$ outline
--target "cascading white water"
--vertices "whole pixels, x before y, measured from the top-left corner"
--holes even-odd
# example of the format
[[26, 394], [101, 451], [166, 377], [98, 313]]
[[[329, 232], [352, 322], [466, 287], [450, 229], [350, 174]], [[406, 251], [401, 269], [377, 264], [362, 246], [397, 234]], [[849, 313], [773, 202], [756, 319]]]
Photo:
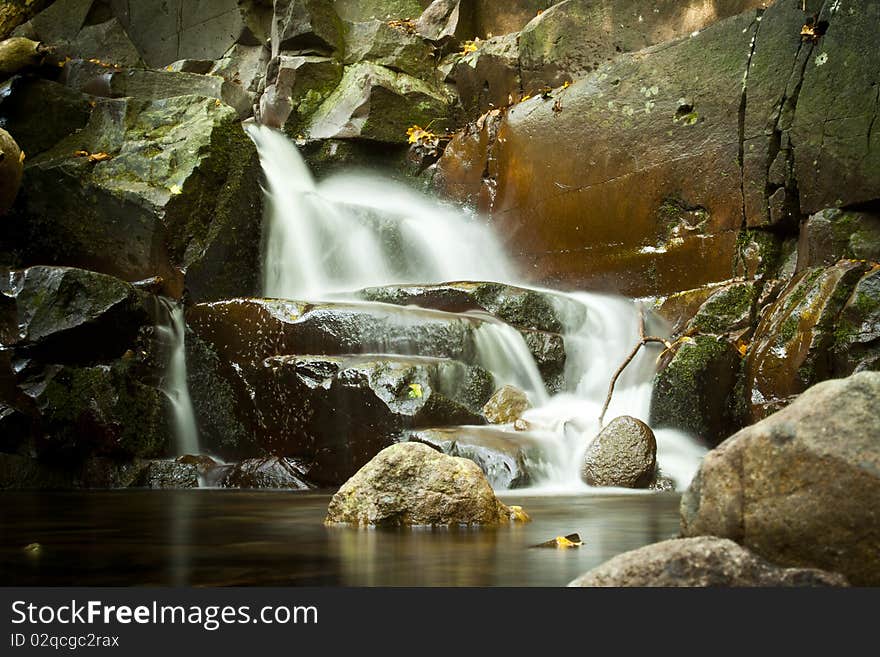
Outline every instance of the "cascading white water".
[[162, 382], [161, 389], [171, 403], [176, 455], [199, 454], [198, 434], [194, 411], [188, 389], [185, 353], [185, 323], [183, 306], [169, 299], [160, 296], [162, 307], [165, 312], [166, 322], [157, 326], [157, 330], [162, 340], [169, 359]]
[[[247, 128], [258, 149], [266, 177], [268, 206], [265, 257], [265, 295], [283, 298], [317, 300], [366, 287], [407, 284], [432, 284], [453, 281], [494, 281], [525, 287], [489, 226], [460, 210], [450, 208], [391, 181], [360, 174], [335, 176], [316, 184], [296, 148], [282, 133], [252, 124]], [[623, 298], [582, 292], [568, 294], [542, 289], [556, 298], [566, 349], [566, 392], [549, 396], [521, 333], [498, 321], [483, 322], [474, 333], [477, 361], [504, 383], [511, 383], [527, 391], [534, 407], [524, 416], [532, 429], [528, 437], [542, 444], [542, 461], [533, 465], [539, 488], [550, 491], [588, 490], [578, 473], [587, 442], [599, 431], [598, 419], [611, 377], [636, 342], [639, 309], [634, 302]], [[607, 416], [630, 415], [648, 422], [657, 351], [645, 348], [618, 380]], [[687, 486], [706, 450], [680, 431], [657, 429], [658, 466], [682, 488]], [[511, 429], [512, 440], [519, 435]]]
[[514, 273], [498, 242], [487, 228], [453, 209], [445, 208], [413, 191], [378, 178], [360, 175], [338, 176], [316, 184], [296, 148], [283, 134], [265, 127], [252, 125], [247, 128], [258, 147], [266, 180], [268, 211], [265, 240], [264, 277], [264, 294], [271, 297], [315, 300], [361, 288], [396, 283], [425, 283], [431, 281], [513, 279]]

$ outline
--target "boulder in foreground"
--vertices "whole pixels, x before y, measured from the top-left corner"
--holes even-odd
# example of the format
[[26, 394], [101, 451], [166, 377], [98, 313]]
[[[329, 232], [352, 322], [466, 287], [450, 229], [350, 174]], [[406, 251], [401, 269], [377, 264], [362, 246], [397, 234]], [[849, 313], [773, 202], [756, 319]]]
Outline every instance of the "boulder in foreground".
[[880, 372], [862, 372], [845, 379], [830, 380], [811, 387], [786, 408], [741, 431], [707, 454], [700, 470], [682, 499], [681, 518], [683, 536], [711, 535], [729, 538], [781, 565], [817, 567], [843, 573], [853, 585], [880, 585], [880, 416], [877, 411], [880, 394]]
[[437, 525], [495, 525], [510, 521], [512, 510], [498, 500], [480, 468], [472, 460], [447, 456], [422, 443], [400, 443], [384, 449], [343, 485], [331, 500], [325, 522], [380, 526]]
[[730, 540], [712, 537], [672, 539], [620, 554], [569, 583], [569, 587], [703, 587], [838, 586], [847, 586], [846, 578], [838, 574], [815, 569], [783, 568], [770, 563]]

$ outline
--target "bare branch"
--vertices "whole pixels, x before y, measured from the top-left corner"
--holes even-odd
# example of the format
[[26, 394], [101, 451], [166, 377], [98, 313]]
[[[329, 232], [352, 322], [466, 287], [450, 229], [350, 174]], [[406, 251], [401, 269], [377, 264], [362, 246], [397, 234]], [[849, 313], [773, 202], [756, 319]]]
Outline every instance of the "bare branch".
[[663, 344], [667, 350], [671, 350], [673, 346], [668, 340], [655, 336], [645, 336], [645, 322], [644, 311], [641, 307], [639, 313], [638, 336], [638, 341], [631, 351], [614, 373], [611, 379], [606, 397], [599, 418], [600, 430], [604, 425], [604, 418], [611, 401], [616, 383], [618, 379], [625, 369], [632, 361], [643, 346], [649, 343], [656, 343]]

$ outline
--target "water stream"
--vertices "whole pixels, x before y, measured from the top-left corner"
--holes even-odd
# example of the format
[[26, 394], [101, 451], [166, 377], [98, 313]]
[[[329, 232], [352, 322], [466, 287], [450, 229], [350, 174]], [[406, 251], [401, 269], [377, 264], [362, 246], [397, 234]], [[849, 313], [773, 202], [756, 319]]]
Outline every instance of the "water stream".
[[[267, 209], [264, 292], [266, 296], [310, 301], [343, 298], [361, 288], [394, 285], [423, 285], [459, 281], [490, 281], [530, 288], [504, 252], [503, 246], [486, 221], [463, 210], [440, 203], [402, 185], [366, 174], [350, 173], [315, 182], [295, 145], [279, 132], [257, 125], [248, 125], [249, 134], [257, 145], [266, 179]], [[534, 407], [525, 415], [530, 427], [528, 439], [540, 441], [543, 462], [536, 465], [537, 491], [568, 492], [588, 490], [579, 478], [579, 465], [589, 441], [599, 431], [598, 419], [611, 376], [636, 342], [639, 307], [629, 299], [592, 293], [540, 290], [554, 297], [562, 323], [567, 358], [565, 392], [548, 395], [527, 345], [518, 331], [500, 322], [488, 322], [475, 331], [476, 361], [494, 373], [497, 381], [513, 383], [528, 393]], [[644, 348], [618, 381], [607, 419], [626, 414], [648, 422], [657, 351]], [[681, 432], [663, 429], [655, 431], [658, 442], [658, 463], [663, 473], [673, 478], [678, 488], [686, 488], [706, 449]], [[512, 440], [522, 439], [512, 427], [507, 427]]]
[[172, 412], [172, 423], [176, 456], [199, 453], [198, 432], [193, 408], [187, 384], [187, 373], [185, 355], [185, 323], [183, 306], [168, 298], [160, 297], [163, 320], [157, 326], [157, 331], [167, 355], [168, 362], [161, 385], [161, 390], [170, 401]]

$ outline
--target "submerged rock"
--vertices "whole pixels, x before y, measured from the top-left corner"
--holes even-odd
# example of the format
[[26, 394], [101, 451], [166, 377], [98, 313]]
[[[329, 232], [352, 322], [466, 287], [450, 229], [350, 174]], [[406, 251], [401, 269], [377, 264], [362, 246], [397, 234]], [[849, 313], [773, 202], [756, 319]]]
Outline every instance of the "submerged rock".
[[504, 431], [491, 427], [464, 427], [434, 428], [411, 432], [409, 441], [425, 443], [445, 454], [469, 459], [475, 462], [486, 476], [493, 489], [501, 490], [525, 487], [532, 483], [532, 473], [529, 467], [529, 462], [539, 462], [541, 454], [538, 442], [521, 433], [512, 437], [510, 432]]
[[634, 417], [622, 416], [610, 421], [593, 440], [586, 451], [581, 472], [582, 479], [590, 486], [615, 486], [631, 488], [644, 488], [649, 486], [654, 479], [656, 466], [656, 440], [650, 427]]
[[816, 569], [786, 568], [774, 565], [730, 540], [712, 537], [672, 539], [620, 554], [569, 583], [570, 587], [784, 587], [848, 586], [846, 578], [838, 574]]
[[490, 423], [497, 424], [505, 424], [512, 423], [521, 418], [523, 413], [530, 408], [531, 404], [526, 393], [510, 385], [504, 385], [496, 391], [482, 409], [483, 414]]
[[743, 430], [706, 455], [698, 473], [681, 501], [681, 523], [683, 536], [711, 535], [730, 538], [778, 564], [823, 568], [843, 573], [853, 585], [880, 585], [880, 519], [876, 513], [880, 505], [880, 417], [877, 412], [877, 401], [880, 397], [880, 373], [863, 372], [844, 379], [823, 382], [802, 393], [790, 406]]
[[418, 443], [401, 443], [384, 449], [342, 486], [331, 500], [325, 522], [380, 526], [437, 525], [496, 525], [511, 521], [511, 510], [497, 499], [491, 487], [480, 469], [473, 461], [444, 455], [428, 446]]

